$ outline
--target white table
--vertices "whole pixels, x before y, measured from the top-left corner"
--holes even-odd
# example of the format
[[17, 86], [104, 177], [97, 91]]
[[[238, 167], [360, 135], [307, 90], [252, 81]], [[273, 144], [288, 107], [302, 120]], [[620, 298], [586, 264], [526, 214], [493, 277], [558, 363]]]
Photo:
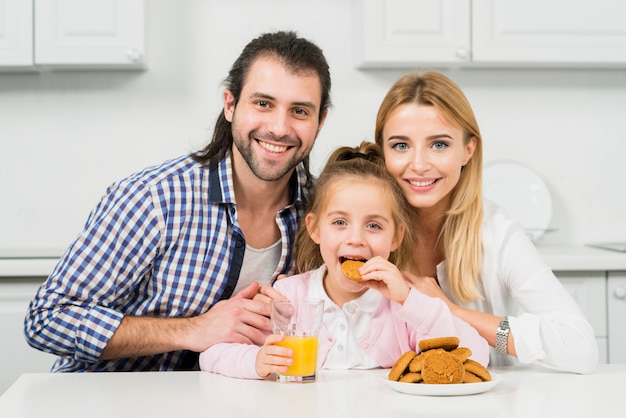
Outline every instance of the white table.
[[387, 372], [383, 370], [355, 371], [321, 371], [316, 383], [302, 385], [282, 384], [271, 381], [239, 380], [205, 372], [24, 374], [0, 397], [0, 417], [117, 417], [273, 417], [393, 417], [426, 416], [455, 417], [598, 417], [612, 415], [622, 411], [626, 394], [626, 364], [601, 365], [593, 375], [575, 375], [534, 368], [494, 368], [489, 370], [504, 375], [504, 380], [490, 391], [477, 395], [446, 397], [432, 397], [401, 394], [394, 391], [379, 378]]

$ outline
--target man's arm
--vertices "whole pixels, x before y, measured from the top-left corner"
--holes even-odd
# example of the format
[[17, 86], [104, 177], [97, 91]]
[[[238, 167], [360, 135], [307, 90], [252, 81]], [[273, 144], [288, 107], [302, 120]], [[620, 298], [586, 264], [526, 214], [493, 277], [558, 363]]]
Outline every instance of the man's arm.
[[144, 356], [179, 350], [189, 350], [200, 353], [216, 343], [224, 342], [263, 345], [266, 333], [271, 331], [269, 316], [269, 300], [273, 298], [282, 298], [281, 294], [269, 286], [260, 286], [255, 281], [230, 299], [218, 302], [209, 311], [196, 317], [184, 318], [169, 318], [125, 316], [103, 351], [100, 359], [107, 360], [119, 358]]

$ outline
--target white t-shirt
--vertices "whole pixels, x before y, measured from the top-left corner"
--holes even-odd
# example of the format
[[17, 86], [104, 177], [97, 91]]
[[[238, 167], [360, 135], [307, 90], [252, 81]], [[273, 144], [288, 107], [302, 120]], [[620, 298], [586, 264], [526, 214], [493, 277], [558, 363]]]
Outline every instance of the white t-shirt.
[[269, 284], [276, 270], [281, 254], [281, 240], [279, 240], [267, 248], [257, 249], [246, 244], [246, 248], [239, 278], [234, 291], [233, 295], [253, 282], [256, 281], [262, 284]]

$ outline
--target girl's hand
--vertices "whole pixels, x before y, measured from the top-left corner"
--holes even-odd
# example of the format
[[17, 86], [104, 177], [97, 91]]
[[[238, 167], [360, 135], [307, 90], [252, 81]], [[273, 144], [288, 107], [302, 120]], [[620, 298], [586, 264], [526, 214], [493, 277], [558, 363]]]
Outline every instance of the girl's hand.
[[376, 256], [367, 261], [360, 269], [361, 275], [364, 281], [364, 285], [378, 291], [389, 299], [402, 305], [406, 299], [410, 291], [409, 283], [405, 280], [402, 274], [394, 264], [382, 257]]
[[261, 377], [264, 378], [273, 373], [285, 373], [289, 365], [293, 364], [293, 350], [288, 348], [275, 345], [274, 344], [282, 341], [283, 336], [274, 334], [271, 334], [267, 336], [263, 345], [260, 349], [256, 359], [255, 366], [257, 374]]

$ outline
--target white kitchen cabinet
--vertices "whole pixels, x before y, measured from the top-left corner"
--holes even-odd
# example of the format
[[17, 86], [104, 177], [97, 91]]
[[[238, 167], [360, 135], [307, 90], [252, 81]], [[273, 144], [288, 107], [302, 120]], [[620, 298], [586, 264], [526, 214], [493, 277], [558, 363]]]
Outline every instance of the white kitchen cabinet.
[[607, 299], [609, 320], [608, 323], [608, 329], [610, 337], [609, 342], [609, 361], [612, 363], [626, 363], [626, 272], [609, 272], [608, 277]]
[[145, 0], [0, 0], [0, 22], [6, 29], [0, 28], [0, 65], [4, 70], [14, 68], [124, 68], [128, 69], [143, 68], [145, 51], [144, 40], [145, 21]]
[[613, 339], [613, 334], [608, 333], [607, 326], [606, 272], [602, 271], [594, 272], [585, 272], [573, 271], [571, 272], [561, 271], [555, 273], [559, 280], [574, 298], [588, 319], [594, 330], [598, 347], [600, 363], [608, 363], [610, 360], [607, 347], [610, 334]]
[[357, 65], [362, 68], [389, 67], [564, 67], [626, 67], [626, 27], [624, 21], [626, 2], [619, 0], [512, 0], [354, 0], [355, 54]]
[[144, 0], [35, 0], [34, 20], [35, 30], [35, 64], [47, 66], [64, 65], [87, 66], [142, 67], [144, 48]]
[[29, 0], [0, 0], [0, 66], [15, 67], [22, 67], [31, 66], [33, 62], [33, 57], [32, 46], [33, 42], [32, 27], [32, 2]]
[[25, 339], [23, 329], [24, 320], [28, 305], [44, 278], [24, 278], [0, 278], [0, 329], [2, 336], [2, 344], [0, 344], [0, 395], [23, 373], [30, 372], [49, 372], [56, 356], [36, 350], [28, 345]]

